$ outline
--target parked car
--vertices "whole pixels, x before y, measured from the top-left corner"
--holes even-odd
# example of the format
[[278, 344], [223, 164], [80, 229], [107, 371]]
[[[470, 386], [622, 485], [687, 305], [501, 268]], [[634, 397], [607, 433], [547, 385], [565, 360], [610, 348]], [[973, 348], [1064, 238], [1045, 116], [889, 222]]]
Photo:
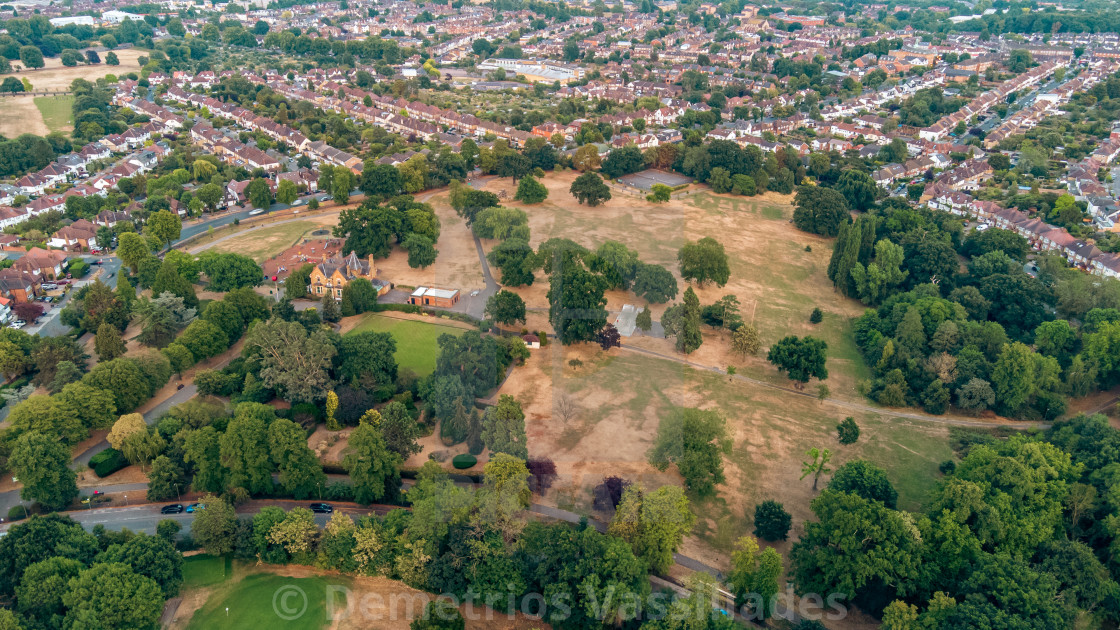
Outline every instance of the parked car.
[[17, 329], [17, 330], [22, 328], [25, 326], [25, 322], [19, 321], [9, 324], [9, 328]]
[[255, 208], [249, 212], [249, 216], [256, 216], [261, 214], [265, 212], [265, 209], [261, 208]]
[[198, 511], [204, 510], [206, 505], [198, 503], [194, 503], [187, 506], [185, 511], [188, 513], [192, 513]]
[[184, 507], [180, 504], [171, 504], [163, 507], [160, 509], [161, 514], [178, 514], [184, 512]]
[[40, 285], [43, 290], [54, 290], [58, 288], [58, 285], [54, 283], [44, 283]]
[[330, 504], [324, 503], [310, 503], [310, 509], [315, 513], [333, 513], [333, 508]]

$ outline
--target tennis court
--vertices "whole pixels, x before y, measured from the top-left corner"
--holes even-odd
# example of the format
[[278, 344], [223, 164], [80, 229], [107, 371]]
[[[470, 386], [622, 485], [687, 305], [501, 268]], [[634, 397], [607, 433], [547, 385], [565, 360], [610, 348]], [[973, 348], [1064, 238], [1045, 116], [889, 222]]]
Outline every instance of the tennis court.
[[677, 173], [654, 169], [650, 169], [621, 177], [618, 181], [623, 184], [647, 191], [652, 189], [653, 184], [663, 184], [670, 187], [673, 187], [693, 182], [692, 178]]

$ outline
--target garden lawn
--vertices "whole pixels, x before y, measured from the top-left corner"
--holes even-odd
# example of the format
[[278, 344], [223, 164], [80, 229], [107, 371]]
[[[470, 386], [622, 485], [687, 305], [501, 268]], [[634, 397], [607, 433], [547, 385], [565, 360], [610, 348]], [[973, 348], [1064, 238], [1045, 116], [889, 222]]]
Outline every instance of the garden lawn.
[[437, 340], [439, 336], [446, 333], [458, 336], [463, 333], [463, 328], [417, 321], [397, 319], [370, 313], [347, 334], [362, 332], [387, 332], [393, 335], [397, 346], [395, 357], [399, 368], [406, 368], [412, 370], [419, 376], [426, 376], [434, 372], [439, 351]]
[[[195, 613], [187, 627], [191, 630], [256, 630], [275, 627], [297, 630], [317, 630], [329, 624], [327, 600], [329, 581], [321, 577], [308, 577], [300, 578], [261, 573], [247, 576], [228, 589], [219, 590]], [[342, 610], [345, 606], [344, 596], [338, 592], [334, 610]]]
[[68, 95], [63, 96], [35, 97], [34, 103], [41, 113], [45, 124], [51, 132], [60, 131], [68, 131], [72, 129], [72, 107], [75, 97]]
[[232, 572], [232, 563], [230, 559], [211, 555], [199, 555], [185, 558], [183, 568], [184, 586], [188, 588], [210, 586], [220, 583], [228, 579]]

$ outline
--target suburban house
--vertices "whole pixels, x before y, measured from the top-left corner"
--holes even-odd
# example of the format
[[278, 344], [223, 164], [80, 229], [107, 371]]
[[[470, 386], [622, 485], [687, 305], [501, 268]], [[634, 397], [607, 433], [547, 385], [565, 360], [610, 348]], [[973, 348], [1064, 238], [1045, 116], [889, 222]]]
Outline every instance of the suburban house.
[[11, 269], [31, 274], [37, 278], [41, 276], [49, 279], [54, 279], [61, 276], [67, 256], [65, 252], [54, 250], [46, 250], [35, 247], [13, 263]]
[[376, 269], [374, 265], [372, 255], [365, 259], [360, 258], [352, 252], [343, 258], [329, 258], [316, 265], [310, 274], [308, 291], [314, 297], [321, 297], [325, 295], [332, 295], [337, 300], [341, 300], [343, 289], [352, 281], [359, 278], [364, 278], [372, 283], [379, 296], [389, 292], [389, 284], [376, 278]]
[[17, 302], [27, 302], [34, 299], [35, 289], [39, 284], [39, 280], [31, 274], [20, 271], [13, 268], [0, 270], [0, 293]]
[[410, 294], [408, 304], [424, 306], [432, 306], [442, 308], [449, 308], [453, 306], [458, 302], [460, 295], [459, 290], [433, 288], [431, 287], [419, 287]]
[[81, 219], [68, 226], [63, 227], [56, 231], [48, 242], [50, 246], [57, 247], [73, 251], [87, 251], [98, 247], [96, 239], [97, 226], [87, 220]]

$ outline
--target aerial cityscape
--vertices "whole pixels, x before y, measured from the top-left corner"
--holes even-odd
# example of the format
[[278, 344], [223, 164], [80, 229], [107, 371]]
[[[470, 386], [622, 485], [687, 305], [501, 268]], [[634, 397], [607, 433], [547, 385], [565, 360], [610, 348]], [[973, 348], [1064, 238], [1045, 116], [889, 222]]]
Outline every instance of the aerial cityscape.
[[0, 630], [232, 629], [543, 630], [823, 630], [1108, 629], [1120, 625], [1120, 5], [1098, 0], [922, 0], [882, 2], [639, 0], [335, 0], [23, 0], [0, 5]]

